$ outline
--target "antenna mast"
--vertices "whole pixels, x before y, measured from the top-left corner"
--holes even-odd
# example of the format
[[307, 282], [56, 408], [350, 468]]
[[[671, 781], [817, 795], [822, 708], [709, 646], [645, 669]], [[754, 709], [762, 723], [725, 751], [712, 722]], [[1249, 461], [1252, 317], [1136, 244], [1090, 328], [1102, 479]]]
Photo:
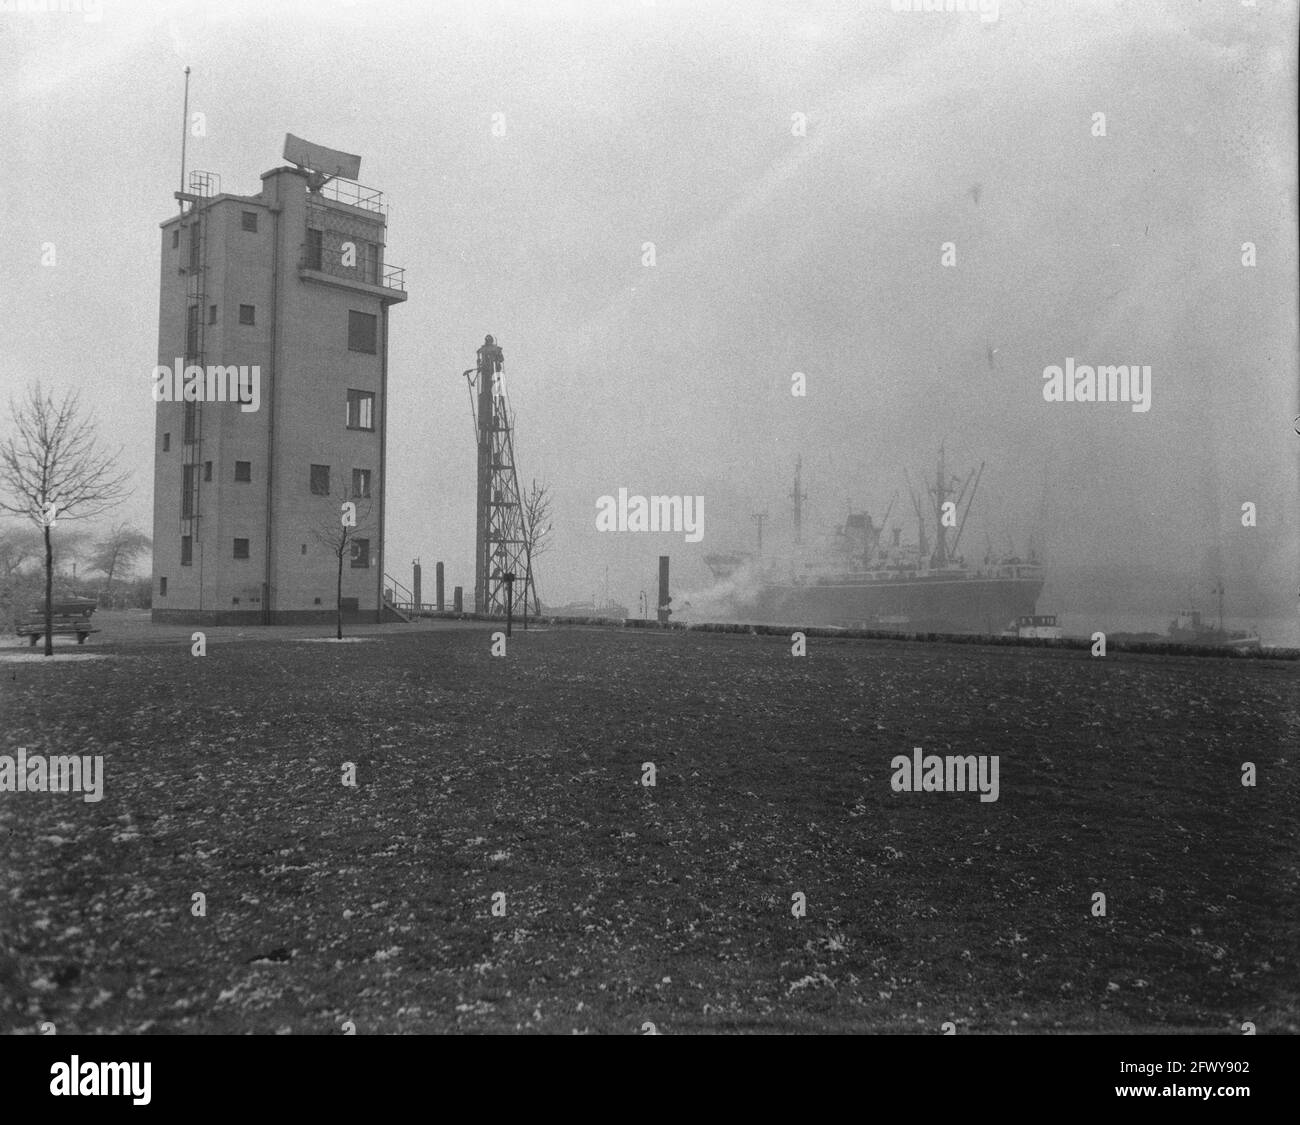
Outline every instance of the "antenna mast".
[[[179, 192], [184, 194], [186, 185], [185, 181], [188, 128], [188, 97], [191, 68], [187, 65], [184, 70], [185, 78], [183, 113], [182, 146]], [[181, 213], [184, 213], [184, 200], [180, 199], [178, 205]]]
[[802, 545], [802, 502], [807, 499], [807, 494], [801, 489], [801, 473], [802, 457], [798, 455], [796, 461], [796, 465], [793, 490], [791, 496], [793, 503], [794, 527], [794, 541], [796, 546]]

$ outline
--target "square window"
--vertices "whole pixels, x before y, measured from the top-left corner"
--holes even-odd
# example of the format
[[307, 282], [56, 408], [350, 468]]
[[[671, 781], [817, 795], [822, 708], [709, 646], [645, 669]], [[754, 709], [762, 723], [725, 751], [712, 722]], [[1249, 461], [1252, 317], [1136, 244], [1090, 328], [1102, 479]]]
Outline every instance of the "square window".
[[208, 315], [208, 325], [214, 325], [217, 323], [217, 311], [218, 307], [215, 303], [209, 306]]
[[347, 428], [373, 431], [374, 427], [373, 411], [375, 397], [373, 393], [355, 390], [349, 390], [347, 400]]
[[330, 495], [330, 466], [313, 464], [310, 468], [310, 487], [312, 494], [326, 496]]
[[164, 452], [170, 451], [170, 432], [163, 434], [162, 448]]
[[242, 325], [255, 325], [255, 306], [242, 303], [239, 307], [239, 323]]
[[250, 232], [257, 232], [258, 228], [258, 214], [254, 211], [241, 211], [241, 222], [242, 230]]
[[376, 354], [377, 315], [350, 310], [348, 324], [348, 350], [371, 354]]
[[192, 536], [186, 535], [181, 538], [181, 566], [192, 566]]
[[203, 478], [205, 482], [210, 482], [212, 479], [212, 461], [209, 460], [204, 462], [204, 469]]
[[363, 498], [371, 498], [371, 471], [367, 469], [353, 469], [352, 476], [352, 493], [354, 497]]
[[234, 479], [238, 482], [251, 482], [251, 461], [235, 461], [235, 470]]
[[233, 557], [236, 559], [249, 559], [250, 555], [249, 550], [249, 539], [245, 538], [235, 538], [233, 541]]
[[314, 597], [314, 605], [321, 605], [323, 600], [319, 597]]
[[159, 578], [159, 593], [160, 597], [165, 597], [167, 594], [167, 585], [168, 579], [164, 576]]
[[351, 540], [351, 568], [369, 568], [369, 539], [358, 539]]

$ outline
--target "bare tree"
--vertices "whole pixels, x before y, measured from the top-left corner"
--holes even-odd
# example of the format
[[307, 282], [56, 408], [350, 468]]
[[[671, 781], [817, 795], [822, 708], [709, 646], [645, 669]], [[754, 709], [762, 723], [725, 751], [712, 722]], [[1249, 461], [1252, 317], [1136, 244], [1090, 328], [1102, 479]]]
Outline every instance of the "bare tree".
[[127, 494], [127, 474], [117, 472], [117, 456], [101, 452], [92, 422], [83, 417], [78, 393], [68, 392], [59, 404], [37, 384], [30, 386], [21, 405], [10, 402], [15, 431], [0, 447], [0, 510], [24, 517], [41, 529], [45, 552], [44, 655], [53, 656], [53, 549], [51, 532], [60, 519], [83, 519], [95, 516], [119, 503]]
[[533, 581], [532, 568], [533, 560], [548, 550], [552, 542], [550, 535], [552, 528], [551, 515], [552, 499], [548, 485], [539, 485], [534, 478], [529, 490], [521, 497], [523, 512], [523, 531], [527, 572], [524, 588], [524, 624], [527, 628], [528, 594], [532, 591], [535, 614], [540, 614], [540, 604]]
[[353, 497], [344, 489], [338, 503], [311, 533], [316, 542], [329, 549], [337, 558], [336, 609], [336, 638], [343, 639], [342, 622], [342, 581], [345, 557], [350, 559], [359, 546], [358, 539], [368, 537], [372, 530], [369, 521], [372, 506], [369, 497]]
[[141, 532], [124, 524], [118, 524], [112, 528], [106, 536], [94, 542], [91, 549], [88, 569], [105, 575], [105, 590], [111, 598], [113, 579], [118, 571], [130, 572], [137, 558], [152, 547], [152, 540]]
[[39, 558], [42, 542], [40, 533], [21, 526], [0, 527], [0, 579], [9, 580], [19, 573], [26, 564]]

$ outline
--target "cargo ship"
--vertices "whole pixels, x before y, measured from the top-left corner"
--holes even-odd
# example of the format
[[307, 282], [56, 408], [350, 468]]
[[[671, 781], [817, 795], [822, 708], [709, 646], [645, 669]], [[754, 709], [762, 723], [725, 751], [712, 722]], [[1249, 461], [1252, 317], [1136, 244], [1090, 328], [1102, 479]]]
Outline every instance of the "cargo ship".
[[778, 624], [836, 626], [908, 632], [1000, 633], [1010, 620], [1033, 616], [1044, 582], [1044, 569], [1032, 547], [1024, 558], [1014, 553], [995, 554], [990, 543], [981, 563], [968, 561], [958, 550], [985, 465], [970, 471], [965, 480], [949, 475], [942, 446], [935, 478], [918, 493], [908, 484], [917, 523], [916, 542], [903, 542], [901, 525], [888, 526], [897, 492], [878, 525], [867, 511], [849, 513], [831, 537], [829, 550], [816, 555], [803, 549], [801, 459], [796, 464], [794, 490], [794, 555], [786, 560], [765, 560], [760, 553], [734, 552], [704, 556], [716, 580], [734, 587], [730, 593], [734, 614], [745, 620]]

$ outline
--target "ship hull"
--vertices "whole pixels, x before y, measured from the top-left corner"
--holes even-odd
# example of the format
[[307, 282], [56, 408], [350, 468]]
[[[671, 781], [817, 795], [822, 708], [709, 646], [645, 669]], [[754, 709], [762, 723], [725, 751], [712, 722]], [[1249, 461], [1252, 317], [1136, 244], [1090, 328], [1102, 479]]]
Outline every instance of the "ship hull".
[[1016, 617], [1033, 615], [1044, 583], [1041, 578], [989, 578], [943, 575], [870, 582], [828, 581], [799, 584], [768, 583], [761, 587], [753, 612], [755, 621], [782, 624], [877, 628], [907, 631], [1000, 633]]

